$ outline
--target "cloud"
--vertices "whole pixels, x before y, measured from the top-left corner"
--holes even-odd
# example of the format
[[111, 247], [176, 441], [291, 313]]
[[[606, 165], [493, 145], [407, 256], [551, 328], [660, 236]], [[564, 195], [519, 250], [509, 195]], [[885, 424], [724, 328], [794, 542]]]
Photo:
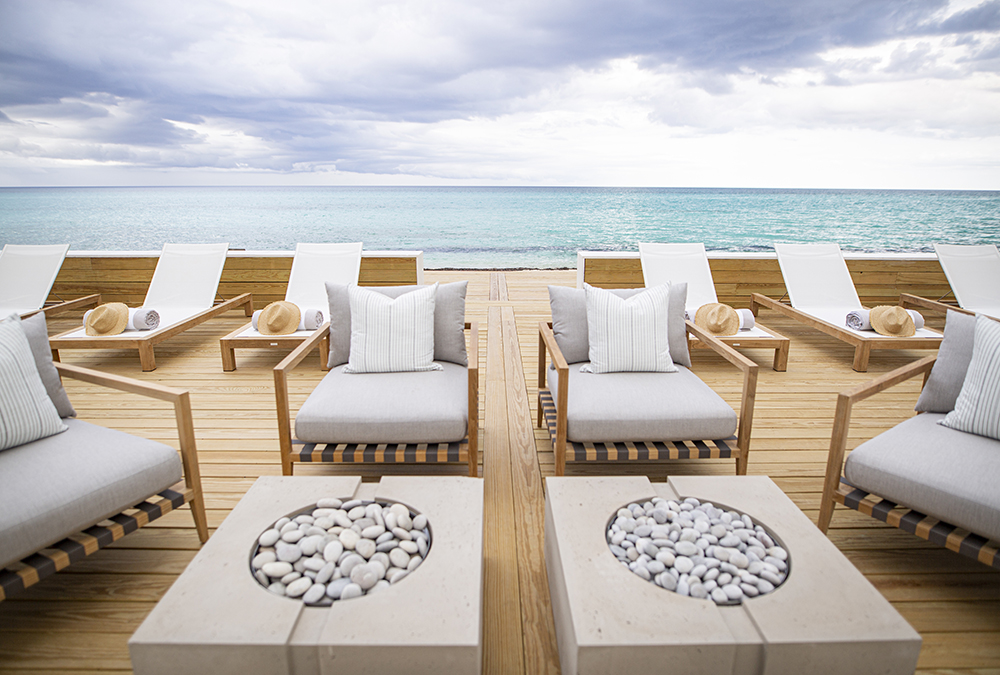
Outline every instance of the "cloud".
[[[958, 135], [998, 133], [997, 114], [944, 110], [948, 101], [973, 100], [995, 110], [995, 78], [1000, 71], [1000, 0], [957, 6], [942, 0], [797, 0], [690, 2], [686, 0], [515, 0], [481, 3], [453, 0], [334, 2], [180, 0], [170, 3], [135, 3], [122, 0], [55, 0], [45, 3], [14, 0], [0, 5], [0, 147], [12, 162], [22, 156], [37, 161], [112, 162], [146, 168], [200, 167], [223, 170], [249, 167], [264, 172], [346, 171], [383, 174], [500, 176], [525, 173], [516, 166], [527, 158], [519, 139], [479, 137], [469, 129], [538, 134], [531, 144], [557, 154], [566, 148], [553, 119], [615, 131], [641, 119], [666, 138], [749, 132], [786, 127], [828, 129], [848, 126], [915, 133], [937, 128]], [[947, 98], [928, 102], [896, 84], [921, 80], [952, 82], [935, 88]], [[917, 109], [904, 109], [879, 92], [887, 92]]]

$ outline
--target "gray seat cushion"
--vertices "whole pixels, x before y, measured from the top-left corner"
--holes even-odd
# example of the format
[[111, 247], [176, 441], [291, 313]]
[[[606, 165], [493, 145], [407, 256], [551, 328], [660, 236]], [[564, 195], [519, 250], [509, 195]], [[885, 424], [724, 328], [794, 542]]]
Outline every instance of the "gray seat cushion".
[[[713, 440], [731, 437], [737, 428], [737, 414], [721, 397], [687, 368], [679, 365], [677, 373], [612, 373], [596, 374], [580, 372], [581, 363], [569, 365], [570, 383], [567, 416], [567, 439], [578, 442]], [[557, 370], [549, 369], [548, 376], [553, 397], [557, 402], [559, 385]]]
[[63, 421], [70, 428], [65, 432], [0, 452], [0, 568], [136, 504], [181, 480], [182, 474], [180, 458], [176, 450], [163, 444], [70, 418]]
[[318, 443], [435, 443], [459, 441], [465, 438], [468, 421], [468, 368], [445, 362], [438, 362], [444, 369], [439, 371], [351, 374], [343, 373], [343, 366], [336, 367], [327, 374], [301, 407], [295, 421], [295, 435], [299, 440]]
[[850, 453], [845, 464], [845, 476], [851, 484], [866, 491], [995, 540], [1000, 540], [1000, 461], [1000, 441], [946, 428], [936, 423], [945, 415], [926, 413], [910, 419], [862, 444]]

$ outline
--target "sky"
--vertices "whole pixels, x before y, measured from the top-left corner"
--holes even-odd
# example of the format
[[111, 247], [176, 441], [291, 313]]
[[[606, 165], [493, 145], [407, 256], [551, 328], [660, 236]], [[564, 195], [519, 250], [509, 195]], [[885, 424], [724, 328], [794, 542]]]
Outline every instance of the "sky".
[[0, 0], [0, 186], [117, 185], [526, 185], [950, 189], [1000, 189], [1000, 0], [403, 0], [240, 0]]

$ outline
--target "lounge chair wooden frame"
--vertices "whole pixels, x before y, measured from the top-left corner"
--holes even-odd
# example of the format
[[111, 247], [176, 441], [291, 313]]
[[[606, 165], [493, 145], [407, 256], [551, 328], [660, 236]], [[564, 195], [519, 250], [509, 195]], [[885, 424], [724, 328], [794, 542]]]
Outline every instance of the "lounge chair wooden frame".
[[[222, 356], [223, 370], [227, 372], [236, 370], [235, 348], [256, 348], [268, 349], [279, 348], [291, 349], [300, 344], [310, 336], [302, 334], [278, 335], [269, 336], [256, 334], [242, 335], [252, 325], [247, 323], [219, 340]], [[308, 244], [298, 243], [296, 250], [296, 257], [302, 252], [315, 257], [323, 257], [322, 248], [327, 247], [335, 248], [328, 255], [344, 258], [349, 246], [356, 246], [356, 259], [352, 261], [353, 267], [353, 279], [350, 283], [357, 283], [359, 279], [362, 253], [362, 244]], [[301, 289], [302, 283], [296, 284], [296, 279], [300, 277], [296, 273], [296, 262], [301, 260], [293, 259], [285, 299], [295, 302], [295, 289]], [[325, 355], [329, 350], [328, 339], [325, 344], [320, 345], [320, 366], [322, 370], [328, 370]], [[336, 283], [345, 283], [350, 275], [344, 274]], [[325, 299], [321, 307], [329, 307]]]
[[145, 382], [75, 366], [57, 363], [56, 367], [60, 375], [96, 385], [166, 401], [174, 406], [184, 476], [183, 480], [132, 507], [97, 524], [41, 550], [0, 571], [0, 601], [12, 596], [65, 568], [70, 564], [92, 554], [177, 508], [189, 503], [199, 540], [204, 544], [209, 536], [207, 519], [203, 497], [189, 393], [183, 390], [150, 382]]
[[[540, 429], [545, 424], [548, 428], [555, 456], [555, 471], [558, 476], [564, 475], [567, 461], [611, 461], [716, 458], [735, 458], [737, 475], [746, 475], [759, 365], [690, 321], [686, 321], [687, 332], [740, 370], [744, 374], [737, 435], [726, 439], [693, 439], [688, 442], [662, 442], [654, 440], [631, 443], [575, 443], [567, 439], [567, 405], [569, 393], [569, 366], [558, 345], [550, 322], [542, 321], [539, 325], [538, 395], [539, 399], [537, 424]], [[558, 401], [554, 401], [547, 383], [546, 351], [550, 354], [561, 384], [558, 391]], [[572, 450], [572, 457], [567, 457], [568, 447]]]
[[[763, 336], [740, 334], [729, 336], [715, 336], [722, 342], [732, 347], [770, 349], [774, 350], [772, 369], [781, 373], [786, 371], [790, 344], [790, 339], [757, 322], [756, 327], [768, 335]], [[707, 254], [702, 244], [667, 244], [671, 247], [678, 246], [689, 249], [689, 256], [694, 257], [693, 251], [696, 246], [700, 249], [704, 263], [702, 279], [704, 283], [699, 283], [699, 287], [704, 287], [703, 297], [712, 302], [718, 302]], [[654, 246], [653, 255], [664, 256], [664, 252], [657, 252], [655, 248], [663, 245], [640, 243], [640, 263], [642, 267], [644, 279], [646, 278], [646, 259], [642, 250], [648, 246]], [[689, 341], [689, 348], [708, 348], [708, 345], [698, 340], [694, 339]], [[677, 278], [678, 282], [687, 281], [689, 290], [689, 299], [691, 296], [691, 285], [698, 282], [693, 279]]]
[[404, 464], [467, 463], [469, 476], [476, 477], [478, 473], [479, 327], [477, 322], [466, 323], [468, 362], [468, 423], [467, 436], [463, 441], [452, 443], [428, 444], [325, 444], [305, 443], [294, 438], [290, 409], [288, 379], [290, 372], [315, 349], [321, 347], [320, 359], [325, 359], [326, 355], [321, 346], [329, 343], [329, 322], [326, 322], [282, 360], [274, 369], [275, 390], [282, 475], [291, 476], [295, 462], [365, 463], [370, 464]]
[[918, 375], [922, 375], [925, 384], [937, 357], [928, 356], [899, 368], [838, 395], [818, 521], [818, 526], [825, 534], [828, 530], [836, 503], [869, 515], [888, 524], [1000, 570], [1000, 542], [991, 541], [984, 537], [856, 488], [842, 476], [852, 409], [854, 404]]
[[799, 322], [840, 340], [854, 347], [855, 351], [852, 367], [855, 371], [866, 372], [868, 368], [871, 352], [880, 349], [938, 349], [942, 338], [922, 337], [908, 337], [870, 336], [828, 322], [759, 293], [752, 293], [751, 298], [751, 310], [756, 316], [762, 306], [777, 311]]
[[147, 331], [129, 331], [121, 334], [88, 338], [66, 338], [71, 334], [77, 332], [77, 328], [59, 334], [49, 339], [54, 361], [60, 361], [59, 349], [138, 349], [142, 372], [148, 372], [156, 369], [154, 349], [155, 345], [229, 310], [242, 306], [246, 316], [253, 316], [253, 301], [251, 293], [243, 293], [229, 300], [225, 300], [182, 321], [163, 328]]
[[95, 307], [101, 304], [101, 294], [90, 294], [92, 295], [83, 296], [74, 300], [64, 301], [46, 305], [39, 309], [23, 313], [20, 315], [22, 319], [32, 316], [41, 312], [45, 313], [47, 317], [78, 309], [90, 307]]

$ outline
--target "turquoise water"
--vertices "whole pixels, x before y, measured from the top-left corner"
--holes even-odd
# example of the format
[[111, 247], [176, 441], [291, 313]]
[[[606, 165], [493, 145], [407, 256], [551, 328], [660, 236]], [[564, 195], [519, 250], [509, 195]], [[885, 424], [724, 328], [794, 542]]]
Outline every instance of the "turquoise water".
[[770, 251], [774, 242], [838, 241], [846, 252], [929, 252], [933, 242], [971, 244], [1000, 242], [1000, 191], [765, 190], [754, 189], [371, 187], [140, 187], [134, 188], [0, 188], [0, 243], [69, 243], [74, 250], [159, 250], [164, 242], [229, 242], [231, 247], [249, 250], [292, 250], [297, 242], [362, 241], [367, 250], [423, 249], [426, 268], [575, 267], [577, 250], [635, 251], [640, 241], [704, 242], [709, 251]]

